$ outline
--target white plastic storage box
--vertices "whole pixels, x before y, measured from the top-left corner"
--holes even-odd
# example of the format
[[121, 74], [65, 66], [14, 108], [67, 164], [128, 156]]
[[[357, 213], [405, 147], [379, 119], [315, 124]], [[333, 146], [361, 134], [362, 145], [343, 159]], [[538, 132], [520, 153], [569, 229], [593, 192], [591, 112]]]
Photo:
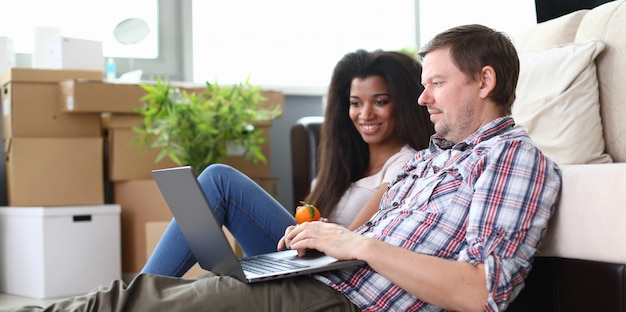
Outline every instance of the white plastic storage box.
[[0, 36], [0, 74], [1, 74], [8, 70], [16, 65], [16, 61], [14, 49], [13, 39], [9, 37], [4, 36]]
[[96, 205], [90, 206], [39, 207], [0, 207], [0, 292], [21, 296], [43, 299], [84, 294], [99, 286], [110, 284], [112, 280], [121, 278], [120, 213], [120, 205]]
[[103, 54], [102, 42], [98, 41], [66, 37], [59, 35], [55, 35], [44, 38], [44, 68], [51, 69], [86, 70], [103, 71], [105, 68], [105, 60]]

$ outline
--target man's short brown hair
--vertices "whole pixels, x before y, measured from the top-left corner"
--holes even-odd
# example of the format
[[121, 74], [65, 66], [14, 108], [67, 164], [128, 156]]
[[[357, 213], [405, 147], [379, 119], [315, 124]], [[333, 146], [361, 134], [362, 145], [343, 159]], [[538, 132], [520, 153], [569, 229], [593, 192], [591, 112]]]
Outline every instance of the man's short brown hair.
[[475, 80], [481, 74], [483, 66], [490, 66], [494, 68], [496, 75], [496, 85], [489, 97], [501, 107], [503, 115], [510, 115], [512, 106], [516, 96], [516, 89], [520, 68], [519, 60], [517, 52], [509, 37], [503, 33], [482, 25], [472, 24], [451, 28], [438, 34], [419, 51], [418, 55], [423, 58], [427, 53], [443, 48], [450, 48], [451, 57], [457, 68], [469, 78]]

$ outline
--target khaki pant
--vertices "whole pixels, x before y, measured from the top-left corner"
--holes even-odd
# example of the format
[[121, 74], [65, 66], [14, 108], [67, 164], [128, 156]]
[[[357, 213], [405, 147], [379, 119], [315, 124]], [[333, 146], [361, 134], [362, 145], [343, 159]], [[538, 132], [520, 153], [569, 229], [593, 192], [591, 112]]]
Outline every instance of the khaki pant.
[[299, 277], [249, 284], [242, 283], [233, 278], [217, 276], [210, 273], [195, 279], [183, 279], [145, 274], [137, 276], [128, 286], [121, 281], [114, 281], [109, 287], [101, 287], [85, 295], [60, 301], [48, 307], [24, 307], [11, 311], [174, 311], [322, 311], [360, 311], [343, 294], [309, 277]]

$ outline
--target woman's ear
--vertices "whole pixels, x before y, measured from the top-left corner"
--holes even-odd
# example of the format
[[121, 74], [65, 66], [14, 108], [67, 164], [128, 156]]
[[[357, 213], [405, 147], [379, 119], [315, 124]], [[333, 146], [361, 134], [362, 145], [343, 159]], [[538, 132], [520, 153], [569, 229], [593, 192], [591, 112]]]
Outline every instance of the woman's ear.
[[487, 98], [495, 87], [497, 77], [494, 68], [491, 66], [484, 66], [482, 69], [480, 78], [481, 80], [480, 94], [481, 98]]

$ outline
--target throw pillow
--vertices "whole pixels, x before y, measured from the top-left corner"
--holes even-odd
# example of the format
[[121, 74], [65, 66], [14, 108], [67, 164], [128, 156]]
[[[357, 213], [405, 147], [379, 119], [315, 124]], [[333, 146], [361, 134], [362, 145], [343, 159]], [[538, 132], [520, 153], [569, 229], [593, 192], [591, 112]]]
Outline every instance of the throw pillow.
[[544, 153], [559, 165], [599, 163], [606, 163], [612, 161], [609, 155], [605, 153], [605, 148], [600, 113], [598, 83], [596, 75], [595, 57], [604, 49], [604, 42], [597, 40], [587, 42], [567, 44], [539, 51], [520, 53], [520, 75], [517, 90], [517, 97], [512, 108], [512, 114], [517, 123], [527, 130], [531, 138]]
[[590, 9], [581, 9], [565, 15], [545, 21], [533, 26], [529, 29], [519, 33], [514, 36], [514, 41], [518, 51], [522, 52], [545, 49], [551, 47], [568, 43], [574, 41], [580, 22]]

